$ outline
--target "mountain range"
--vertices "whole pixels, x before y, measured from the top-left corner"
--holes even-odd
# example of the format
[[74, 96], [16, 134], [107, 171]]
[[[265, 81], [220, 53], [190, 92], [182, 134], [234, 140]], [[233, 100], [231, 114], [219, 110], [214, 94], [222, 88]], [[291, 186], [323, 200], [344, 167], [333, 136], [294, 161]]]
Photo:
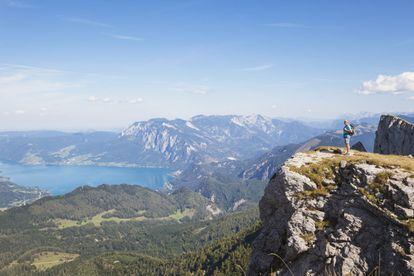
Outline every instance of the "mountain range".
[[[273, 258], [267, 257], [253, 258], [263, 252], [269, 257], [265, 244], [285, 244], [274, 240], [275, 235], [269, 233], [289, 219], [272, 220], [277, 211], [267, 212], [280, 203], [282, 207], [286, 199], [272, 194], [276, 177], [280, 181], [280, 171], [293, 170], [283, 181], [290, 181], [288, 187], [293, 187], [291, 202], [303, 201], [312, 205], [311, 214], [319, 214], [316, 198], [332, 193], [332, 198], [343, 195], [330, 190], [334, 183], [349, 193], [348, 187], [336, 184], [338, 171], [358, 182], [349, 173], [358, 165], [357, 173], [367, 174], [366, 167], [377, 173], [379, 163], [384, 169], [397, 171], [399, 166], [404, 177], [412, 178], [412, 158], [392, 156], [390, 165], [388, 158], [369, 153], [353, 152], [353, 156], [346, 157], [347, 165], [342, 168], [342, 156], [328, 146], [342, 145], [343, 139], [340, 131], [327, 131], [299, 142], [280, 145], [261, 154], [253, 154], [250, 158], [240, 159], [235, 157], [216, 160], [193, 162], [177, 169], [171, 182], [163, 191], [156, 191], [133, 185], [102, 185], [95, 188], [83, 186], [63, 196], [46, 196], [32, 203], [0, 212], [0, 275], [117, 275], [132, 274], [157, 275], [169, 273], [177, 275], [191, 272], [209, 275], [244, 275], [248, 269], [248, 258], [253, 250], [250, 271], [265, 265], [264, 271], [273, 265]], [[366, 123], [356, 125], [356, 133], [352, 139], [353, 143], [362, 142], [369, 151], [373, 149], [376, 127]], [[142, 133], [152, 133], [138, 124], [115, 136], [132, 142], [143, 139]], [[298, 235], [292, 230], [294, 238], [298, 237], [312, 244], [314, 239], [307, 240], [306, 231], [323, 231], [335, 228], [338, 219], [334, 213], [332, 221], [310, 228]], [[375, 193], [381, 191], [381, 199], [386, 193], [368, 181], [359, 191], [370, 200], [376, 201]], [[272, 227], [262, 228], [258, 222], [256, 205], [262, 196], [274, 205], [267, 207], [261, 203], [261, 217], [270, 219], [262, 221], [268, 226], [272, 221]], [[400, 197], [398, 188], [393, 197], [402, 202], [397, 213], [412, 218], [412, 210], [402, 207], [406, 203], [407, 196]], [[43, 139], [55, 137], [56, 133], [30, 133], [32, 139], [39, 136]], [[319, 166], [318, 155], [332, 160]], [[396, 186], [394, 176], [383, 174]], [[299, 217], [292, 225], [301, 225], [302, 221]], [[296, 168], [289, 166], [297, 159]], [[298, 173], [304, 175], [292, 177], [291, 173]], [[373, 180], [383, 181], [377, 174]], [[271, 178], [268, 188], [264, 189], [269, 178]], [[381, 119], [382, 125], [387, 126], [386, 120]], [[323, 212], [330, 212], [335, 208], [328, 208]], [[398, 129], [393, 129], [393, 133], [400, 133]], [[384, 204], [393, 210], [395, 206]], [[299, 249], [306, 248], [301, 242]], [[369, 180], [361, 175], [357, 178]], [[267, 242], [259, 243], [265, 237]], [[306, 159], [315, 155], [316, 159]], [[369, 267], [375, 263], [370, 261]]]
[[52, 131], [14, 132], [0, 132], [0, 159], [27, 164], [87, 165], [124, 166], [158, 166], [179, 168], [192, 163], [203, 163], [222, 160], [227, 158], [234, 159], [245, 159], [264, 152], [276, 146], [285, 144], [301, 142], [321, 133], [325, 130], [308, 126], [301, 122], [272, 119], [258, 115], [244, 116], [204, 116], [200, 115], [187, 120], [152, 119], [148, 121], [137, 122], [126, 128], [121, 133], [107, 132], [68, 133]]
[[[86, 165], [121, 166], [163, 166], [176, 169], [174, 176], [165, 188], [168, 193], [180, 188], [185, 188], [198, 193], [205, 198], [215, 203], [222, 213], [254, 205], [260, 198], [267, 180], [271, 177], [282, 163], [296, 152], [310, 150], [322, 145], [342, 146], [341, 131], [328, 131], [294, 120], [270, 119], [260, 115], [242, 116], [206, 116], [200, 115], [187, 120], [152, 119], [148, 121], [136, 122], [119, 133], [107, 132], [66, 133], [55, 131], [8, 132], [0, 133], [0, 160], [31, 164]], [[368, 124], [376, 120], [375, 116], [355, 120], [358, 124], [356, 128], [356, 135], [351, 139], [355, 142], [361, 141], [368, 150], [372, 152], [376, 126]], [[330, 124], [338, 124], [333, 120]]]

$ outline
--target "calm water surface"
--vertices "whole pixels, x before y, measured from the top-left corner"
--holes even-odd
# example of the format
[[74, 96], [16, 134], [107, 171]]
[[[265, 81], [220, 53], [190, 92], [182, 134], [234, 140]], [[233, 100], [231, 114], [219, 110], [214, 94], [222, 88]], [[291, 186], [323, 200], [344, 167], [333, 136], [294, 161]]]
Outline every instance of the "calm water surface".
[[0, 175], [8, 177], [15, 183], [23, 186], [34, 187], [38, 187], [45, 190], [54, 195], [59, 195], [69, 192], [82, 185], [97, 186], [101, 184], [132, 184], [144, 186], [155, 190], [161, 188], [170, 177], [171, 170], [160, 168], [128, 168], [110, 167], [88, 166], [52, 166], [46, 165], [30, 166], [13, 163], [0, 162]]

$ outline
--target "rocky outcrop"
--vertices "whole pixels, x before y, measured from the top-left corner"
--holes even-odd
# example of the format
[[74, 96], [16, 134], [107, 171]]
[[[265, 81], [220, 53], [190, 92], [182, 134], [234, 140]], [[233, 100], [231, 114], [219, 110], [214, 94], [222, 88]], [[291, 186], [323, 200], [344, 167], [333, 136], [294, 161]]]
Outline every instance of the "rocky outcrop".
[[349, 157], [324, 151], [297, 153], [297, 154], [286, 162], [272, 178], [260, 203], [260, 214], [263, 227], [254, 244], [249, 269], [249, 275], [367, 275], [372, 272], [378, 275], [414, 275], [413, 211], [414, 207], [414, 159], [407, 157], [402, 157], [355, 152]]
[[376, 134], [375, 144], [374, 148], [374, 152], [383, 154], [412, 155], [414, 154], [414, 125], [400, 118], [390, 115], [383, 115], [380, 120]]
[[351, 149], [354, 150], [360, 151], [363, 152], [367, 152], [366, 148], [365, 147], [362, 142], [358, 142], [356, 143], [353, 145], [352, 145]]

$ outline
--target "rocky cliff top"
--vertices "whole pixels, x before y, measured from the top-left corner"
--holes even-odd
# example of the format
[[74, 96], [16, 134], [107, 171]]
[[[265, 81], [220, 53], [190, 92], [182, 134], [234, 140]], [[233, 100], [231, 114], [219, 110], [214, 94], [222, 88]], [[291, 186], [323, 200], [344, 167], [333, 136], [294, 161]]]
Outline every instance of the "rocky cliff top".
[[411, 276], [414, 272], [414, 158], [374, 154], [353, 151], [351, 156], [336, 155], [337, 150], [330, 148], [321, 148], [315, 151], [304, 153], [298, 153], [288, 160], [272, 178], [260, 203], [260, 211], [263, 228], [255, 242], [249, 270], [250, 275], [266, 275], [274, 271], [278, 275], [362, 275], [380, 271], [382, 275], [400, 274]]
[[382, 115], [379, 123], [375, 141], [374, 152], [378, 153], [385, 154], [414, 155], [414, 124], [395, 116], [391, 115]]

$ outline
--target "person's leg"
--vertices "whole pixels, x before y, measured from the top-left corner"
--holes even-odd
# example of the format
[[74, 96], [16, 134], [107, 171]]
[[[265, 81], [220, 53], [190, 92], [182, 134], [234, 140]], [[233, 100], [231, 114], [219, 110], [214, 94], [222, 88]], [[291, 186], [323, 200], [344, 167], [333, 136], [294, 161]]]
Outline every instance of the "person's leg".
[[350, 153], [350, 146], [349, 141], [350, 143], [349, 138], [344, 138], [344, 140], [346, 151], [345, 153], [346, 155]]

